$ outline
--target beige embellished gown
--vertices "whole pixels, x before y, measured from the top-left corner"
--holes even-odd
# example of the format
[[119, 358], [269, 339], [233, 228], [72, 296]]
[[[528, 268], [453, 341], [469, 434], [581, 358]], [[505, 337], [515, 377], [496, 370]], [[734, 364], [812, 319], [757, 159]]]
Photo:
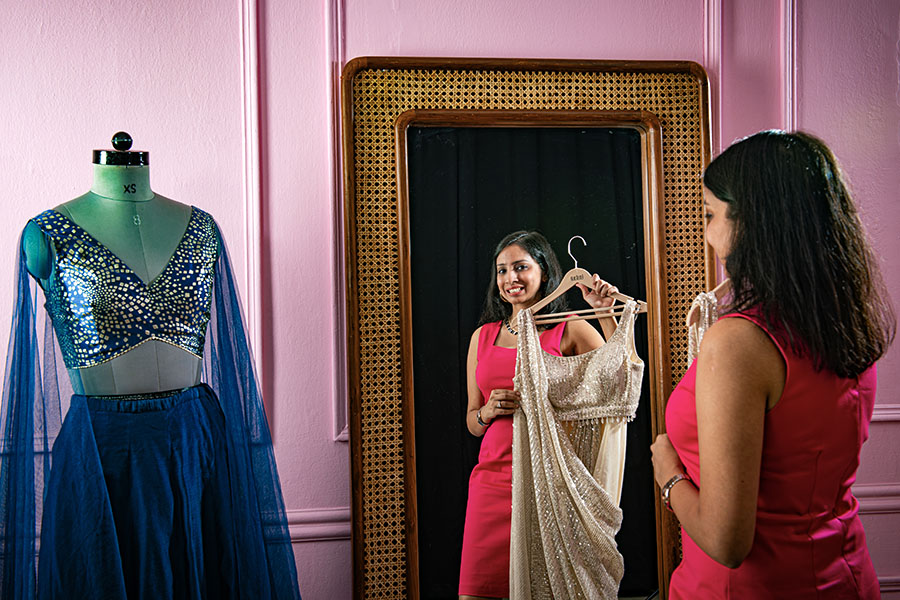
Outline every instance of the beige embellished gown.
[[515, 387], [521, 394], [521, 410], [514, 415], [512, 518], [511, 533], [510, 598], [516, 600], [560, 598], [615, 599], [625, 566], [615, 540], [623, 514], [619, 507], [625, 458], [627, 423], [634, 418], [640, 395], [644, 364], [634, 351], [634, 302], [627, 302], [617, 330], [602, 347], [581, 355], [564, 357], [551, 355], [541, 349], [538, 335], [530, 309], [520, 312]]

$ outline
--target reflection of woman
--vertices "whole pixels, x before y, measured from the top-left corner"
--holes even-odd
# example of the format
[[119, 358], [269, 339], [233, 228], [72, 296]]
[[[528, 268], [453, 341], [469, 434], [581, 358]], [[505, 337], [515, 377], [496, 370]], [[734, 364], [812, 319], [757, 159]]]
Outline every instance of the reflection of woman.
[[[516, 358], [516, 331], [513, 326], [520, 310], [531, 306], [557, 287], [562, 275], [557, 258], [545, 238], [537, 232], [517, 231], [500, 240], [494, 254], [495, 272], [489, 284], [480, 326], [471, 337], [467, 362], [467, 387], [468, 391], [467, 426], [472, 435], [483, 436], [478, 463], [471, 474], [461, 562], [459, 592], [461, 598], [480, 597], [505, 597], [509, 595], [512, 445], [513, 429], [511, 416], [518, 407], [519, 394], [512, 389]], [[541, 333], [541, 346], [548, 352], [558, 355], [581, 354], [603, 345], [603, 338], [592, 326], [582, 321], [572, 321], [567, 324], [561, 323]], [[580, 285], [585, 300], [595, 308], [610, 306], [614, 301], [609, 295], [617, 290], [595, 275], [592, 288]], [[613, 319], [605, 318], [600, 322], [607, 339], [616, 329]], [[564, 310], [564, 296], [544, 309], [547, 313]]]
[[704, 178], [708, 241], [724, 264], [734, 286], [729, 311], [705, 333], [697, 358], [671, 396], [666, 413], [668, 436], [660, 435], [652, 446], [655, 478], [683, 527], [683, 560], [672, 576], [669, 598], [879, 598], [879, 588], [851, 489], [873, 410], [876, 382], [875, 363], [894, 337], [895, 319], [858, 217], [832, 153], [820, 140], [806, 134], [766, 131], [734, 144], [708, 166]]

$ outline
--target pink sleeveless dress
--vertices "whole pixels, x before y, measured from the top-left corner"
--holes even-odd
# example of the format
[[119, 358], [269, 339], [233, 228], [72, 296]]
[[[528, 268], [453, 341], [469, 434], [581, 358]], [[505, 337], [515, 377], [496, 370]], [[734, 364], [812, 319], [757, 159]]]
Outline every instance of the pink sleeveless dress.
[[[511, 415], [496, 418], [489, 426], [482, 439], [478, 463], [471, 472], [461, 558], [459, 594], [492, 597], [507, 597], [509, 593], [510, 539], [512, 492], [511, 474], [512, 464], [513, 419]], [[513, 389], [517, 349], [494, 346], [503, 323], [495, 322], [483, 325], [479, 336], [477, 354], [476, 381], [485, 402], [493, 389]], [[560, 345], [565, 322], [541, 333], [541, 345], [544, 350], [561, 357]]]
[[[671, 578], [669, 599], [719, 599], [867, 599], [880, 598], [879, 586], [858, 515], [859, 504], [850, 489], [855, 480], [861, 446], [866, 439], [874, 406], [876, 375], [874, 366], [855, 378], [843, 379], [828, 371], [816, 372], [811, 361], [794, 354], [781, 336], [766, 329], [761, 319], [751, 314], [726, 314], [723, 318], [746, 318], [768, 333], [786, 361], [786, 380], [781, 400], [766, 414], [755, 533], [752, 549], [740, 566], [732, 570], [710, 559], [682, 529], [683, 559]], [[666, 430], [692, 481], [703, 486], [699, 465], [695, 395], [696, 360], [673, 392], [666, 408]]]

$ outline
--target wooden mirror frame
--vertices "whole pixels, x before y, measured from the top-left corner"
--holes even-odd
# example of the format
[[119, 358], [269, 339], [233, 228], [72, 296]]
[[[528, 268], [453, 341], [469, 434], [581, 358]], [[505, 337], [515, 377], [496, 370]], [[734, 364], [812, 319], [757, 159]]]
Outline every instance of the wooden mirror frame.
[[[556, 127], [582, 119], [625, 118], [642, 132], [642, 143], [650, 153], [660, 137], [662, 174], [656, 214], [649, 214], [645, 197], [645, 244], [654, 218], [658, 219], [658, 271], [666, 280], [648, 291], [656, 337], [651, 342], [652, 436], [664, 430], [665, 401], [687, 367], [686, 312], [695, 295], [714, 284], [714, 259], [704, 240], [701, 174], [710, 157], [708, 83], [704, 70], [694, 62], [647, 62], [412, 58], [354, 58], [342, 73], [348, 376], [352, 503], [353, 586], [355, 598], [418, 598], [418, 563], [415, 500], [415, 454], [412, 421], [411, 335], [404, 323], [410, 309], [408, 240], [404, 186], [406, 163], [399, 132], [418, 119], [461, 118], [483, 110], [486, 119], [511, 123], [523, 118]], [[669, 576], [679, 560], [680, 544], [677, 521], [664, 509], [656, 493], [657, 548], [660, 595], [666, 599]], [[652, 173], [644, 167], [645, 191], [654, 186]]]

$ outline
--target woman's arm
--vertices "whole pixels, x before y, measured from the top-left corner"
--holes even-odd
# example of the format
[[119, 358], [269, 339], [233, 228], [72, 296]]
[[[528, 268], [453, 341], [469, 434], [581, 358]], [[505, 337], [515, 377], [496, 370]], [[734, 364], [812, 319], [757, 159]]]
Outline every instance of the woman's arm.
[[[780, 399], [785, 379], [785, 364], [777, 348], [765, 332], [749, 321], [741, 318], [719, 320], [710, 328], [703, 340], [697, 361], [696, 398], [701, 481], [699, 489], [688, 481], [677, 483], [670, 491], [670, 504], [685, 530], [704, 552], [719, 563], [732, 568], [739, 566], [753, 545], [766, 409]], [[652, 446], [656, 481], [661, 487], [674, 475], [685, 471], [667, 436], [663, 433]]]
[[[519, 393], [513, 390], [496, 389], [492, 391], [487, 403], [483, 403], [483, 397], [477, 384], [476, 377], [478, 339], [482, 328], [478, 327], [471, 337], [467, 357], [467, 393], [468, 399], [466, 420], [468, 429], [473, 436], [482, 437], [493, 419], [500, 415], [512, 414], [518, 406]], [[479, 414], [485, 425], [479, 424], [478, 419]]]

